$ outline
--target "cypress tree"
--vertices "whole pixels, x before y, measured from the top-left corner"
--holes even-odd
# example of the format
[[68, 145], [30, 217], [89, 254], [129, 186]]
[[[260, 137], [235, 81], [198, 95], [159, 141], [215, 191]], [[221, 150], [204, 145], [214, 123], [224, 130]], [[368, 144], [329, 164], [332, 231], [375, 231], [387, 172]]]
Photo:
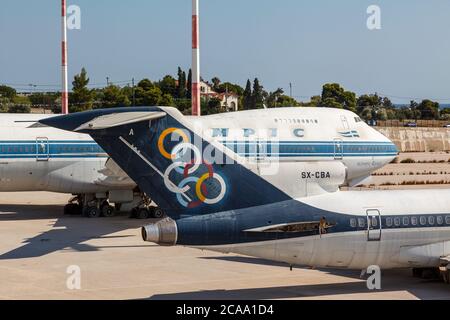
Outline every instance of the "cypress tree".
[[249, 79], [247, 81], [246, 87], [243, 94], [243, 99], [244, 109], [247, 110], [251, 109], [252, 99], [252, 94], [251, 83]]

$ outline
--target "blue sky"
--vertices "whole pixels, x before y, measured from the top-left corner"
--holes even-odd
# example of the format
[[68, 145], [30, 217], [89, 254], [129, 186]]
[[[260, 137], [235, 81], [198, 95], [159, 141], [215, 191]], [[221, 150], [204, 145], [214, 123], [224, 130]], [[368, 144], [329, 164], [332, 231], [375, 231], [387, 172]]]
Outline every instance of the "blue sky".
[[[271, 0], [201, 0], [201, 12], [202, 76], [207, 79], [217, 75], [220, 79], [245, 85], [247, 78], [259, 77], [267, 91], [282, 87], [288, 92], [289, 82], [293, 82], [294, 94], [301, 100], [320, 93], [322, 85], [327, 82], [339, 82], [346, 88], [359, 94], [377, 92], [391, 96], [394, 102], [409, 101], [410, 97], [444, 99], [440, 103], [450, 103], [450, 1], [444, 0], [341, 0]], [[69, 31], [69, 73], [70, 79], [85, 66], [93, 83], [104, 84], [108, 75], [112, 82], [146, 77], [156, 80], [169, 73], [175, 75], [177, 66], [189, 69], [191, 57], [190, 40], [191, 0], [68, 0], [68, 4], [80, 5], [82, 12], [82, 29]], [[0, 11], [0, 83], [25, 84], [31, 83], [57, 85], [60, 81], [60, 0], [2, 0]], [[382, 30], [370, 31], [366, 28], [367, 7], [373, 3], [381, 7]]]

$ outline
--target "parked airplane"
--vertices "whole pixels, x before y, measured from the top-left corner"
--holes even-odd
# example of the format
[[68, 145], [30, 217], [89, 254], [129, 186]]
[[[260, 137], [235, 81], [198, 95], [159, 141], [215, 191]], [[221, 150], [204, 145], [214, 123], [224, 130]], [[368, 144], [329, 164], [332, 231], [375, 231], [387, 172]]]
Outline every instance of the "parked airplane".
[[223, 252], [230, 252], [293, 264], [312, 265], [320, 267], [365, 268], [375, 264], [382, 268], [413, 267], [418, 272], [423, 268], [440, 267], [445, 280], [449, 281], [450, 237], [450, 190], [390, 191], [339, 191], [339, 186], [346, 182], [359, 181], [397, 156], [396, 147], [386, 138], [368, 126], [350, 111], [321, 108], [290, 108], [248, 111], [195, 118], [182, 116], [175, 108], [148, 107], [100, 110], [41, 120], [43, 124], [90, 135], [138, 185], [158, 203], [170, 217], [144, 227], [141, 232], [144, 240], [164, 245], [181, 245]]
[[[2, 130], [2, 137], [0, 143], [0, 192], [25, 191], [50, 191], [77, 195], [65, 208], [65, 213], [74, 213], [83, 211], [88, 217], [96, 217], [100, 215], [109, 216], [114, 215], [114, 208], [109, 204], [114, 202], [118, 208], [122, 205], [121, 210], [131, 210], [143, 201], [139, 193], [134, 193], [136, 185], [107, 155], [89, 136], [42, 126], [36, 121], [50, 117], [47, 115], [39, 115], [5, 114], [0, 117], [0, 126]], [[161, 216], [163, 212], [158, 208], [154, 213]]]

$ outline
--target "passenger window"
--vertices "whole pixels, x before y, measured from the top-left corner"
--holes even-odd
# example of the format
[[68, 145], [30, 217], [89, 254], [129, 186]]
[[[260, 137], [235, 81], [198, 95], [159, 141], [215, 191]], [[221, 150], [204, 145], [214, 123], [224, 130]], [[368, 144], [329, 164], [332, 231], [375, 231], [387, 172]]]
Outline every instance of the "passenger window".
[[420, 219], [420, 224], [422, 225], [426, 225], [427, 221], [426, 217], [421, 216]]
[[350, 218], [350, 225], [352, 228], [356, 228], [357, 227], [357, 223], [356, 219], [352, 218], [351, 220]]
[[404, 217], [403, 220], [403, 225], [405, 226], [409, 226], [409, 217]]
[[428, 222], [430, 225], [434, 225], [435, 223], [435, 217], [433, 216], [429, 216], [428, 218]]
[[446, 224], [449, 225], [450, 225], [450, 216], [446, 216], [445, 219]]
[[444, 222], [444, 220], [442, 216], [438, 216], [437, 219], [437, 224], [442, 225]]
[[394, 218], [394, 223], [396, 227], [397, 225], [397, 227], [401, 225], [401, 222], [399, 217], [395, 217], [397, 218]]
[[363, 228], [364, 226], [365, 228], [366, 223], [366, 219], [362, 218], [358, 218], [358, 223], [359, 227]]
[[414, 227], [415, 226], [418, 224], [418, 218], [416, 217], [411, 217], [411, 223]]
[[390, 218], [386, 218], [386, 224], [388, 227], [392, 227], [393, 223], [393, 219], [389, 217]]
[[372, 217], [371, 222], [371, 226], [375, 228], [376, 227], [378, 226], [378, 218], [374, 217]]

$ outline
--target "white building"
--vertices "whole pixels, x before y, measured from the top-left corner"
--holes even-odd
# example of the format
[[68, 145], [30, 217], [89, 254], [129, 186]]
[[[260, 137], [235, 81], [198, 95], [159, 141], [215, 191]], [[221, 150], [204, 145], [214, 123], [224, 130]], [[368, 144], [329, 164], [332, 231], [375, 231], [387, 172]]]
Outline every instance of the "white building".
[[225, 93], [219, 93], [215, 92], [212, 88], [212, 86], [207, 83], [202, 81], [200, 84], [200, 90], [201, 96], [207, 99], [213, 98], [217, 98], [222, 101], [221, 102], [221, 107], [226, 111], [238, 111], [239, 96], [236, 94], [231, 92]]

